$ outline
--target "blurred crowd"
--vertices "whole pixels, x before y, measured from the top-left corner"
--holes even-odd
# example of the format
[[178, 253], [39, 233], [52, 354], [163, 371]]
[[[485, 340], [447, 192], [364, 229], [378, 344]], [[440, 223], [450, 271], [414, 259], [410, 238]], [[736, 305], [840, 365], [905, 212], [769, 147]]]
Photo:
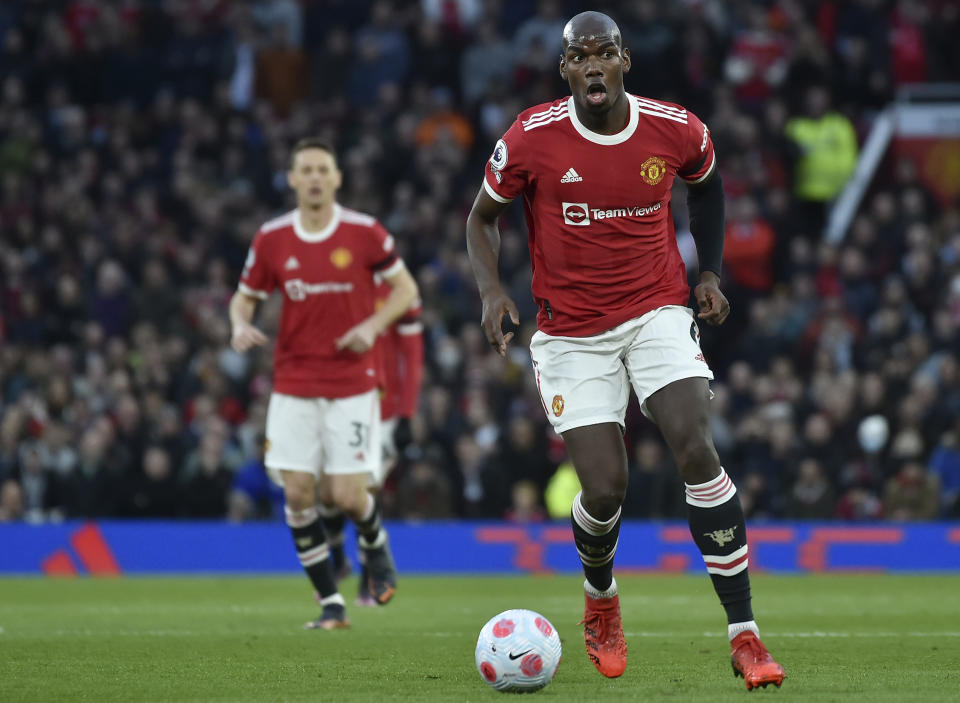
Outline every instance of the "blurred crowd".
[[[502, 272], [521, 310], [521, 328], [505, 362], [490, 351], [479, 330], [479, 303], [465, 251], [464, 223], [490, 149], [522, 108], [567, 94], [557, 70], [561, 30], [580, 4], [555, 0], [59, 0], [5, 0], [0, 6], [0, 521], [104, 517], [269, 518], [283, 501], [262, 474], [262, 447], [272, 348], [241, 356], [230, 350], [226, 307], [258, 224], [292, 206], [284, 177], [289, 148], [298, 137], [315, 134], [337, 145], [344, 178], [341, 202], [378, 217], [395, 236], [424, 296], [427, 366], [413, 437], [383, 493], [387, 515], [412, 519], [471, 517], [532, 521], [566, 517], [577, 483], [560, 441], [544, 419], [525, 345], [535, 328], [522, 207], [511, 207], [502, 223]], [[826, 210], [850, 175], [866, 132], [900, 85], [960, 78], [960, 10], [954, 2], [907, 0], [704, 0], [597, 2], [591, 4], [616, 18], [634, 58], [628, 91], [685, 105], [710, 125], [729, 199], [724, 287], [734, 311], [726, 326], [702, 330], [704, 351], [716, 374], [713, 431], [725, 468], [737, 481], [748, 519], [924, 520], [960, 515], [960, 206], [934, 198], [903, 159], [876, 180], [842, 242], [828, 245], [821, 238]], [[682, 490], [664, 444], [633, 403], [624, 434], [631, 463], [628, 517], [682, 517]], [[680, 185], [673, 197], [681, 249], [693, 270], [695, 258]], [[260, 318], [265, 329], [275, 329], [279, 300], [271, 299]]]

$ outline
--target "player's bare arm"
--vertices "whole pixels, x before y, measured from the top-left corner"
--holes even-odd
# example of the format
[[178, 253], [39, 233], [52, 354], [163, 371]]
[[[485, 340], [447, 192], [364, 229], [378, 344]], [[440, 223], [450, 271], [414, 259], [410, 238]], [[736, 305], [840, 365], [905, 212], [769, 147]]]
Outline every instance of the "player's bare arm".
[[252, 324], [258, 301], [255, 297], [236, 291], [232, 297], [229, 306], [229, 316], [232, 330], [231, 337], [231, 346], [235, 351], [243, 353], [256, 346], [262, 346], [268, 342], [268, 338], [262, 331]]
[[690, 213], [690, 229], [696, 243], [700, 265], [699, 283], [693, 291], [700, 310], [697, 317], [712, 325], [721, 325], [730, 313], [730, 304], [719, 288], [724, 236], [724, 196], [721, 176], [715, 172], [707, 180], [699, 184], [688, 184], [688, 205]]
[[482, 327], [487, 340], [502, 357], [506, 355], [506, 346], [513, 339], [514, 332], [503, 333], [501, 325], [504, 315], [508, 315], [515, 326], [519, 323], [519, 314], [516, 305], [501, 285], [498, 272], [500, 240], [498, 219], [508, 204], [496, 201], [481, 187], [467, 219], [466, 236], [468, 254], [482, 301]]
[[418, 295], [418, 287], [415, 280], [405, 266], [401, 266], [390, 275], [384, 275], [385, 281], [392, 289], [383, 306], [372, 315], [350, 329], [336, 341], [336, 348], [345, 349], [358, 353], [364, 353], [373, 347], [378, 336], [382, 333], [409, 308]]

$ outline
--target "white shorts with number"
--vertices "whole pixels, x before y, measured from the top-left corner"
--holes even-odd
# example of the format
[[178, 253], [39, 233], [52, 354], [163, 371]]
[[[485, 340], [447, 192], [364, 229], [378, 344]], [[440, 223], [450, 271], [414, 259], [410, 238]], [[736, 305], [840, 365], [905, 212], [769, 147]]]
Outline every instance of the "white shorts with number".
[[645, 403], [649, 396], [674, 381], [693, 377], [714, 378], [699, 347], [699, 332], [691, 309], [684, 306], [663, 306], [597, 335], [586, 337], [550, 336], [538, 330], [533, 336], [530, 347], [538, 388], [547, 416], [558, 434], [577, 427], [609, 422], [624, 423], [631, 383], [641, 404], [641, 411], [649, 417]]
[[378, 473], [381, 465], [380, 422], [380, 402], [378, 390], [374, 389], [363, 394], [344, 398], [305, 398], [277, 393], [271, 394], [266, 421], [267, 445], [265, 463], [272, 479], [279, 482], [279, 470], [285, 470], [311, 473], [318, 477], [321, 473], [332, 474]]

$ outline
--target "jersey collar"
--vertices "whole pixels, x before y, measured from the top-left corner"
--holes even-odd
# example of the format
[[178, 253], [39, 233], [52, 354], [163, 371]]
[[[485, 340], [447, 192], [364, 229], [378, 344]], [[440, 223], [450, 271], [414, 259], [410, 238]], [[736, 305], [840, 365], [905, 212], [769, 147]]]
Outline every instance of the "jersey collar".
[[325, 228], [318, 232], [308, 232], [303, 229], [299, 207], [293, 211], [293, 224], [294, 230], [298, 238], [305, 242], [312, 243], [318, 243], [326, 240], [332, 235], [340, 223], [342, 211], [341, 207], [338, 203], [334, 203], [333, 208], [333, 215], [329, 223]]
[[636, 130], [639, 120], [639, 109], [635, 96], [626, 93], [629, 107], [629, 117], [627, 125], [620, 132], [610, 135], [599, 134], [590, 130], [578, 120], [573, 96], [568, 97], [568, 112], [570, 120], [574, 127], [581, 136], [594, 143], [604, 145], [614, 145], [622, 143], [630, 138]]

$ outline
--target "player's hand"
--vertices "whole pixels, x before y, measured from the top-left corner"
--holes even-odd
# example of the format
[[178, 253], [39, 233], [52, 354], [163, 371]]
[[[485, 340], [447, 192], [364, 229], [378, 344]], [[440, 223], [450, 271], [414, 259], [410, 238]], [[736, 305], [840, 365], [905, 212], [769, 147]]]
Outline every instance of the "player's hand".
[[712, 325], [721, 325], [730, 313], [730, 304], [719, 288], [719, 278], [714, 272], [704, 272], [701, 276], [701, 281], [695, 288], [694, 293], [700, 309], [697, 317]]
[[503, 289], [499, 287], [482, 297], [483, 306], [482, 315], [482, 327], [487, 340], [501, 357], [505, 357], [507, 344], [514, 338], [514, 332], [503, 333], [501, 326], [503, 316], [507, 313], [514, 325], [519, 325], [519, 312], [514, 302]]
[[264, 333], [251, 323], [241, 321], [233, 325], [231, 336], [231, 346], [236, 351], [242, 353], [247, 351], [255, 346], [260, 346], [264, 345], [268, 342], [268, 338]]
[[338, 350], [347, 349], [358, 354], [369, 351], [375, 344], [378, 333], [371, 321], [365, 320], [347, 331], [343, 336], [336, 340], [335, 345]]

